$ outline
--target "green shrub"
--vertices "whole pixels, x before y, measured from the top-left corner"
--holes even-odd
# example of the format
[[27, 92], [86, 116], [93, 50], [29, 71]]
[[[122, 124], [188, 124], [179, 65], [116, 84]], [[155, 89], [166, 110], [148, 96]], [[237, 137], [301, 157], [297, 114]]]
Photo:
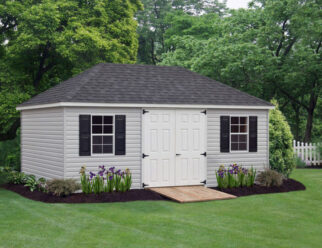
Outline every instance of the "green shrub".
[[273, 186], [281, 186], [283, 182], [283, 175], [274, 170], [266, 170], [258, 174], [256, 181], [262, 186], [270, 187]]
[[71, 194], [80, 189], [81, 189], [81, 187], [79, 183], [74, 179], [54, 179], [47, 182], [47, 188], [48, 192], [53, 194], [57, 196], [66, 196]]
[[33, 175], [27, 175], [26, 178], [26, 182], [25, 180], [24, 186], [29, 188], [32, 192], [38, 188], [38, 182], [35, 176]]
[[14, 170], [19, 171], [20, 171], [20, 130], [18, 130], [16, 138], [12, 140], [8, 140], [0, 142], [0, 165], [4, 166], [5, 167], [9, 167]]
[[6, 178], [6, 182], [13, 184], [21, 184], [30, 189], [30, 191], [33, 191], [37, 189], [41, 191], [46, 192], [46, 179], [44, 178], [40, 178], [37, 180], [35, 176], [26, 174], [25, 173], [12, 170], [11, 167], [0, 167], [0, 174], [5, 174]]
[[41, 192], [46, 192], [47, 194], [47, 180], [44, 178], [39, 178], [37, 182], [38, 184], [37, 186], [38, 190], [43, 191]]
[[269, 135], [270, 143], [269, 141], [270, 156], [269, 160], [270, 164], [270, 168], [277, 171], [288, 178], [295, 166], [294, 156], [293, 151], [292, 143], [293, 137], [289, 126], [286, 119], [282, 113], [278, 108], [277, 102], [273, 100], [272, 102], [275, 106], [276, 109], [270, 110], [269, 123]]
[[14, 184], [25, 184], [27, 182], [28, 176], [28, 175], [22, 172], [15, 171], [11, 171], [8, 175], [8, 182]]
[[4, 166], [0, 166], [0, 185], [3, 184], [8, 183], [9, 181], [9, 177], [12, 172], [12, 169], [10, 167]]
[[322, 142], [318, 142], [317, 145], [317, 154], [321, 155], [320, 156], [321, 159], [322, 157]]
[[295, 162], [296, 168], [305, 168], [306, 166], [306, 164], [300, 157], [296, 156], [295, 157]]

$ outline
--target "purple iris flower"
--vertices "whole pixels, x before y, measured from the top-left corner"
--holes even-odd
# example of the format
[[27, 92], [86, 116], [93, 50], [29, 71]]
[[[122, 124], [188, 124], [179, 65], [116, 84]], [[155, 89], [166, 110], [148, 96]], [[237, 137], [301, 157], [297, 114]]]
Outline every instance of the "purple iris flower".
[[104, 173], [105, 172], [101, 170], [101, 171], [98, 172], [99, 176], [103, 177]]
[[104, 174], [105, 170], [106, 170], [104, 165], [100, 166], [99, 167], [99, 168]]
[[91, 172], [90, 173], [90, 179], [91, 179], [97, 175]]
[[114, 173], [115, 167], [110, 167], [109, 170], [111, 173]]
[[113, 180], [113, 175], [109, 176], [109, 179], [110, 181]]
[[117, 173], [115, 174], [120, 175], [121, 170], [120, 169], [115, 172]]
[[222, 178], [224, 177], [224, 173], [225, 172], [221, 171], [217, 174]]

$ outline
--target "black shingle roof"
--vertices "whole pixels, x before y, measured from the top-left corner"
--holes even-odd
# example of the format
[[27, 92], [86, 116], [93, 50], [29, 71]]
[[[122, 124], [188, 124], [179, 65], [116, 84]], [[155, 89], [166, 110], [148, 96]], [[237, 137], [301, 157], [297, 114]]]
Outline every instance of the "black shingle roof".
[[270, 103], [208, 78], [183, 68], [178, 67], [143, 65], [117, 64], [102, 63], [95, 66], [72, 78], [67, 80], [19, 105], [19, 107], [62, 102], [114, 103], [164, 104], [232, 105], [255, 106], [272, 106]]

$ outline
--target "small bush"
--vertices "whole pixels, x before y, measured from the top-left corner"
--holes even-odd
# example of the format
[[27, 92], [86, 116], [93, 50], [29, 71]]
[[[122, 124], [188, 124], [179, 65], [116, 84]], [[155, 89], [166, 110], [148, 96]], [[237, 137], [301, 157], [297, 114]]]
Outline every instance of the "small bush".
[[0, 185], [3, 184], [8, 183], [9, 181], [9, 177], [12, 172], [12, 169], [10, 167], [4, 166], [0, 166]]
[[28, 175], [22, 172], [15, 171], [11, 171], [8, 175], [8, 182], [14, 184], [25, 184], [27, 181], [29, 177]]
[[80, 184], [74, 179], [54, 179], [47, 182], [47, 191], [57, 196], [66, 196], [71, 194], [80, 189], [81, 189]]
[[262, 186], [270, 187], [275, 186], [281, 186], [283, 182], [283, 175], [273, 170], [268, 170], [261, 172], [257, 177], [257, 182]]
[[295, 162], [296, 168], [305, 168], [306, 167], [306, 163], [299, 157], [295, 156]]
[[24, 186], [29, 188], [32, 192], [38, 188], [38, 184], [39, 184], [35, 176], [33, 175], [27, 175], [26, 178], [26, 183], [25, 181]]

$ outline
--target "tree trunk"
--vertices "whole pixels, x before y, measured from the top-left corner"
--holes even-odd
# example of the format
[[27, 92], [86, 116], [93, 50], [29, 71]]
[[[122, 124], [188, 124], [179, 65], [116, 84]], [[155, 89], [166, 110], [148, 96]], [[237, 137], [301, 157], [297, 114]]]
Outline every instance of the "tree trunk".
[[299, 138], [299, 134], [300, 118], [300, 109], [299, 105], [298, 105], [294, 103], [293, 102], [292, 107], [295, 113], [295, 131], [294, 129], [295, 133], [295, 140], [299, 141], [300, 140]]
[[307, 110], [308, 114], [306, 126], [306, 128], [304, 142], [311, 142], [312, 130], [313, 124], [314, 112], [317, 102], [318, 97], [316, 96], [314, 92], [312, 92], [310, 97], [310, 101], [309, 106]]

